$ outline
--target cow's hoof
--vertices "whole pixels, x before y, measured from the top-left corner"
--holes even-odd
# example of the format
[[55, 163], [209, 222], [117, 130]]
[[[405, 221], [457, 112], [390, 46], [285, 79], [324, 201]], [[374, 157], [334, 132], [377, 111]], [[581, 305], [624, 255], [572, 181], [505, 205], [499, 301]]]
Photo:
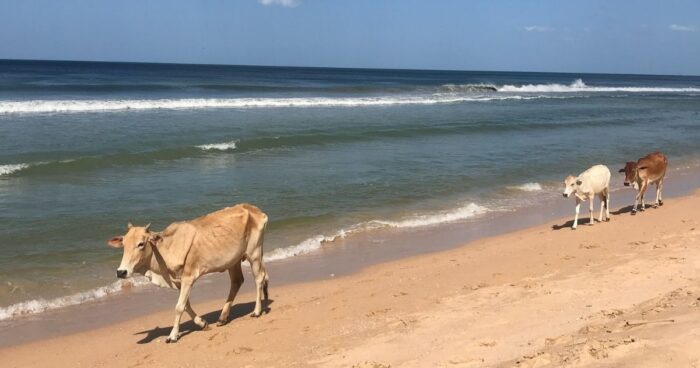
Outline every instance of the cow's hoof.
[[664, 204], [662, 200], [659, 201], [659, 206], [663, 206], [663, 204]]
[[218, 320], [216, 324], [220, 327], [225, 325], [229, 322], [225, 320]]
[[263, 314], [261, 313], [253, 313], [249, 316], [252, 318], [258, 318]]
[[606, 222], [610, 222], [610, 218], [606, 218], [605, 220]]
[[170, 337], [166, 338], [165, 343], [176, 343], [178, 341], [177, 337], [172, 337], [168, 336]]
[[577, 229], [577, 227], [573, 227], [570, 229], [575, 230]]
[[209, 326], [208, 322], [204, 321], [203, 320], [203, 325], [200, 326], [201, 330], [209, 330]]
[[636, 210], [632, 210], [631, 213], [631, 215], [636, 215], [637, 211]]

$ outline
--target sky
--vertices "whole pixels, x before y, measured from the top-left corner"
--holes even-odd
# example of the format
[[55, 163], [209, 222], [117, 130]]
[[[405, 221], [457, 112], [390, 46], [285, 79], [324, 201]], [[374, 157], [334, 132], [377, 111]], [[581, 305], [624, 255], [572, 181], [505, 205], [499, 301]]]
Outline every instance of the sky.
[[520, 71], [583, 72], [700, 75], [700, 0], [637, 0], [633, 1], [597, 0], [267, 0], [0, 0], [0, 59], [82, 60], [294, 66]]

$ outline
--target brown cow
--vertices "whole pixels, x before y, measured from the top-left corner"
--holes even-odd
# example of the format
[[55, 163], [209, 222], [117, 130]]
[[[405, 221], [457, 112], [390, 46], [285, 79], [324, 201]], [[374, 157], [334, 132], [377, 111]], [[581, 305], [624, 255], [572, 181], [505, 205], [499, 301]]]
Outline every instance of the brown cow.
[[636, 214], [638, 203], [641, 203], [641, 211], [645, 210], [644, 196], [647, 188], [650, 184], [656, 184], [656, 198], [655, 207], [663, 205], [662, 193], [663, 183], [668, 165], [668, 161], [666, 157], [663, 153], [657, 151], [649, 154], [635, 162], [627, 162], [625, 167], [619, 170], [620, 173], [625, 173], [625, 178], [624, 185], [628, 186], [632, 185], [637, 192], [632, 209], [632, 214]]
[[208, 273], [229, 271], [231, 283], [230, 291], [219, 318], [219, 325], [227, 322], [231, 305], [243, 281], [241, 262], [247, 259], [254, 275], [257, 288], [256, 303], [253, 316], [260, 316], [262, 312], [262, 295], [267, 300], [267, 291], [268, 277], [262, 262], [262, 249], [264, 233], [268, 218], [259, 208], [248, 204], [240, 204], [232, 207], [228, 207], [192, 220], [172, 223], [163, 232], [151, 232], [148, 225], [144, 227], [128, 225], [128, 232], [123, 236], [116, 237], [107, 242], [111, 246], [124, 249], [122, 261], [117, 271], [117, 278], [127, 278], [136, 273], [145, 275], [156, 285], [180, 289], [173, 328], [166, 342], [177, 342], [179, 335], [179, 327], [182, 314], [185, 310], [199, 327], [205, 328], [208, 324], [192, 310], [189, 299], [192, 286], [198, 278]]

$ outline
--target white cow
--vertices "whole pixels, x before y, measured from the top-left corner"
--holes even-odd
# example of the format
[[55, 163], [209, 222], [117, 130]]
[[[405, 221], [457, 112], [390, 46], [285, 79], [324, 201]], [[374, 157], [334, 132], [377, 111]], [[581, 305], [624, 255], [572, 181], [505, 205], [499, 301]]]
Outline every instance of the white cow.
[[598, 221], [602, 223], [603, 217], [603, 206], [606, 210], [606, 221], [610, 221], [609, 204], [610, 197], [609, 190], [609, 185], [611, 174], [607, 166], [603, 165], [595, 165], [582, 173], [577, 177], [570, 175], [565, 178], [564, 182], [565, 188], [563, 194], [564, 197], [575, 196], [576, 202], [575, 218], [572, 227], [574, 230], [577, 228], [580, 205], [582, 201], [590, 200], [590, 225], [594, 224], [593, 210], [594, 208], [594, 199], [597, 195], [601, 200], [601, 204], [600, 215]]

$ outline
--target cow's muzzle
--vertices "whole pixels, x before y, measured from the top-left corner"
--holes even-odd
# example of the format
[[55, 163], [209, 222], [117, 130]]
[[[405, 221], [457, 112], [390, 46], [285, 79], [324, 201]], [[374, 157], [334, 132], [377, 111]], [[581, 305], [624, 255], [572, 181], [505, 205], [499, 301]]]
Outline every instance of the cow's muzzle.
[[563, 197], [568, 198], [569, 195], [567, 193], [563, 193]]
[[121, 279], [123, 279], [127, 277], [127, 270], [117, 270], [116, 273], [117, 277]]
[[630, 186], [630, 183], [628, 182], [624, 182], [624, 186]]

